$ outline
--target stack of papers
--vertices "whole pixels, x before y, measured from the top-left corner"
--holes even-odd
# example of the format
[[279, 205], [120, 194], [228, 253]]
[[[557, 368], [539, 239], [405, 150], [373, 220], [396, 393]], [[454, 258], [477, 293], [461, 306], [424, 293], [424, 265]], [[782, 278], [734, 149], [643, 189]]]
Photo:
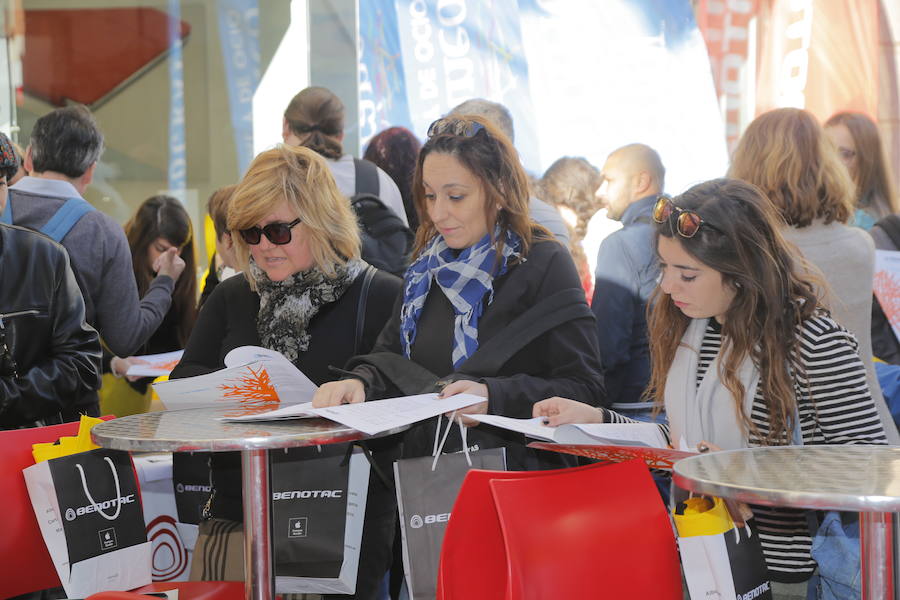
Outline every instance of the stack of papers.
[[125, 374], [129, 376], [152, 377], [166, 376], [171, 372], [181, 359], [184, 351], [181, 350], [157, 354], [136, 356], [131, 358], [141, 359], [143, 363], [130, 365]]
[[224, 421], [231, 422], [265, 421], [291, 419], [316, 416], [329, 419], [370, 435], [405, 426], [485, 401], [484, 397], [468, 394], [459, 394], [446, 398], [438, 398], [437, 394], [424, 394], [382, 400], [320, 408], [313, 408], [311, 403], [298, 404], [276, 410], [220, 419]]
[[666, 440], [659, 426], [651, 423], [614, 423], [592, 424], [572, 424], [550, 427], [543, 424], [543, 418], [519, 419], [493, 415], [467, 415], [472, 419], [498, 427], [518, 432], [533, 438], [552, 441], [561, 444], [615, 445], [622, 446], [641, 446], [657, 448], [668, 448]]

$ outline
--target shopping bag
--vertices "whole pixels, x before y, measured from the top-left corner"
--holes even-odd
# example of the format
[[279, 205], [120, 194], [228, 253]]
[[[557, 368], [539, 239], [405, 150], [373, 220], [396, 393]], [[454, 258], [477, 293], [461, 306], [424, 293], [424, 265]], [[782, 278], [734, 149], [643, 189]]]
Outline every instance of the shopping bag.
[[[193, 544], [189, 546], [181, 534], [173, 488], [173, 455], [169, 453], [134, 455], [133, 459], [140, 489], [147, 537], [152, 546], [151, 559], [153, 581], [187, 581], [189, 578]], [[196, 531], [196, 524], [192, 526]]]
[[355, 590], [368, 489], [370, 465], [361, 449], [339, 445], [316, 448], [300, 448], [271, 453], [272, 534], [277, 593], [354, 594]]
[[433, 599], [436, 595], [436, 586], [441, 547], [451, 511], [463, 481], [468, 471], [474, 469], [506, 471], [505, 448], [481, 450], [474, 452], [439, 455], [436, 463], [433, 456], [399, 460], [394, 463], [394, 469], [401, 531], [402, 553], [407, 586], [411, 600]]
[[710, 598], [752, 598], [762, 600], [771, 600], [773, 596], [759, 537], [752, 519], [743, 526], [736, 526], [721, 498], [712, 499], [695, 497], [678, 504], [672, 512], [678, 535], [678, 543], [685, 579], [692, 600], [706, 600]]
[[861, 598], [861, 575], [859, 523], [855, 515], [848, 515], [845, 523], [842, 513], [834, 511], [825, 512], [823, 521], [819, 525], [812, 543], [811, 555], [818, 565], [815, 595], [816, 600], [853, 600]]
[[101, 591], [130, 589], [151, 583], [151, 545], [147, 540], [136, 477], [130, 456], [125, 452], [103, 449], [90, 451], [40, 462], [23, 470], [30, 499], [46, 545], [68, 597], [85, 597]]
[[210, 454], [202, 451], [197, 453], [173, 453], [172, 458], [172, 487], [174, 494], [177, 516], [177, 528], [188, 549], [193, 551], [198, 536], [200, 519], [212, 493], [212, 488], [210, 472]]

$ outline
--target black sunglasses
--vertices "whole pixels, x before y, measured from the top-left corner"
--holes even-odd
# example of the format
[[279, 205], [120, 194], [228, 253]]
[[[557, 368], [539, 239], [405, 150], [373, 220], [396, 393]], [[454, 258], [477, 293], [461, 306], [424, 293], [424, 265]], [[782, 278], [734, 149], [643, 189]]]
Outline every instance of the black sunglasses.
[[245, 242], [250, 245], [256, 245], [260, 243], [263, 233], [271, 243], [278, 245], [284, 245], [290, 243], [292, 238], [292, 228], [301, 223], [302, 219], [298, 218], [289, 223], [270, 223], [261, 228], [257, 226], [240, 230], [240, 234]]
[[433, 122], [429, 127], [427, 133], [427, 137], [430, 138], [439, 135], [451, 135], [465, 137], [473, 137], [482, 131], [486, 131], [483, 125], [480, 122], [448, 117], [439, 119]]
[[721, 232], [720, 230], [705, 220], [696, 212], [678, 207], [669, 196], [661, 195], [654, 206], [652, 213], [652, 217], [655, 222], [659, 224], [665, 223], [669, 220], [673, 213], [677, 213], [678, 215], [675, 225], [678, 234], [686, 238], [691, 238], [695, 236], [702, 225], [706, 225], [712, 229]]
[[14, 378], [18, 378], [17, 368], [17, 364], [7, 343], [6, 329], [3, 324], [2, 319], [0, 319], [0, 375]]

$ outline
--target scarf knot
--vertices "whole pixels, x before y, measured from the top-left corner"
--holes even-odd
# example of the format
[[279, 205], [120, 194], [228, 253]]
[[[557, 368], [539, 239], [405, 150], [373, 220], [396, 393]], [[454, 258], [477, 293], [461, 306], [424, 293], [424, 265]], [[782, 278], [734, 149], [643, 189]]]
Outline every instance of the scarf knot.
[[[493, 280], [506, 272], [511, 258], [520, 258], [521, 238], [511, 231], [502, 232], [497, 226], [492, 234], [487, 234], [475, 244], [460, 251], [448, 247], [442, 236], [438, 235], [431, 239], [419, 257], [411, 264], [404, 277], [403, 303], [401, 309], [401, 345], [404, 356], [409, 358], [416, 337], [418, 321], [432, 282], [436, 282], [452, 305], [454, 311], [453, 342], [451, 358], [454, 368], [458, 367], [478, 349], [478, 323], [485, 306], [493, 301]], [[498, 241], [502, 235], [504, 243], [498, 260]]]
[[296, 273], [282, 281], [272, 281], [251, 257], [250, 271], [255, 280], [260, 298], [260, 307], [256, 320], [257, 330], [263, 347], [280, 352], [294, 364], [302, 353], [308, 350], [311, 338], [308, 332], [309, 323], [322, 306], [339, 300], [367, 265], [362, 260], [352, 260], [343, 265], [335, 265], [335, 277], [329, 277], [316, 267]]

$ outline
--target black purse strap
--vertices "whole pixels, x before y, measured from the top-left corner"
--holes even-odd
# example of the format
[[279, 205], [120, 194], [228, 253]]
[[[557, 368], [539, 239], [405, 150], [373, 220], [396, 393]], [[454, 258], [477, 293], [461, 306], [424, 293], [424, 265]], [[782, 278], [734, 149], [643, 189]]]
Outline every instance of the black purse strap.
[[371, 283], [377, 270], [374, 266], [368, 265], [363, 275], [363, 280], [357, 307], [355, 332], [354, 355], [359, 354], [364, 331], [367, 300]]

